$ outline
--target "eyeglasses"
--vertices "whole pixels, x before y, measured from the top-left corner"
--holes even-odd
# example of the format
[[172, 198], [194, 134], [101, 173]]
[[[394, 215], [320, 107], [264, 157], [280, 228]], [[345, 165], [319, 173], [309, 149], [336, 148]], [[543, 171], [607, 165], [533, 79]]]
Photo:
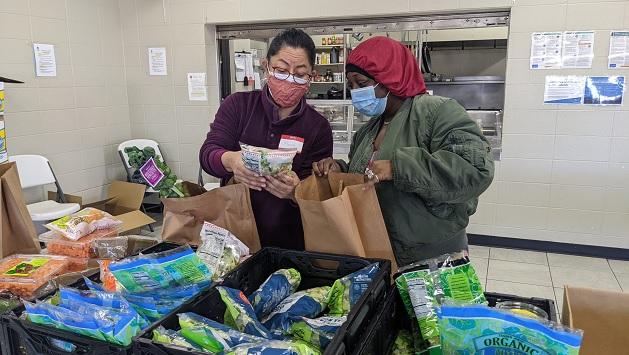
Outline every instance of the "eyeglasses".
[[280, 80], [288, 80], [291, 76], [293, 82], [297, 84], [302, 84], [300, 85], [308, 84], [312, 79], [312, 75], [308, 74], [291, 73], [291, 72], [281, 68], [277, 67], [273, 67], [269, 70], [273, 75], [274, 77]]

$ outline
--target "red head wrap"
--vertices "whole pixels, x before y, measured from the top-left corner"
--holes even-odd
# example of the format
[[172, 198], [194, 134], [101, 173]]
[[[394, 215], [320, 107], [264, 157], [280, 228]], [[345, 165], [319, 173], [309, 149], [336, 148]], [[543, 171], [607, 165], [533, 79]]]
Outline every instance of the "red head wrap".
[[404, 98], [412, 97], [426, 92], [426, 88], [425, 83], [416, 59], [408, 48], [401, 43], [387, 37], [377, 36], [369, 39], [359, 44], [350, 54], [348, 58], [348, 63], [356, 66], [363, 70], [388, 89], [395, 95]]

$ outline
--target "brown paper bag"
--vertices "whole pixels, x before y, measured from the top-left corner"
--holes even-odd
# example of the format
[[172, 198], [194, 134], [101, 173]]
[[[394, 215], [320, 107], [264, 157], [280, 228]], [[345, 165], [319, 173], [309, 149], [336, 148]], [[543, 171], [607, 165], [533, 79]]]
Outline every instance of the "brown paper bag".
[[3, 257], [18, 253], [32, 253], [39, 254], [40, 248], [37, 238], [36, 230], [26, 206], [22, 191], [16, 164], [14, 163], [5, 163], [0, 165], [0, 196], [1, 200], [0, 209], [1, 238], [0, 251], [0, 256]]
[[207, 221], [228, 230], [249, 247], [251, 253], [258, 251], [261, 247], [258, 233], [251, 205], [249, 190], [243, 185], [237, 184], [214, 189], [194, 197], [180, 198], [170, 198], [162, 199], [164, 206], [164, 216], [162, 234], [162, 240], [197, 245], [200, 241], [200, 231], [204, 221]]
[[302, 181], [296, 189], [295, 196], [301, 212], [306, 250], [329, 253], [345, 254], [366, 257], [378, 258], [392, 260], [392, 270], [397, 270], [395, 259], [378, 200], [374, 189], [363, 190], [363, 176], [356, 174], [331, 173], [326, 177], [320, 177], [312, 176]]

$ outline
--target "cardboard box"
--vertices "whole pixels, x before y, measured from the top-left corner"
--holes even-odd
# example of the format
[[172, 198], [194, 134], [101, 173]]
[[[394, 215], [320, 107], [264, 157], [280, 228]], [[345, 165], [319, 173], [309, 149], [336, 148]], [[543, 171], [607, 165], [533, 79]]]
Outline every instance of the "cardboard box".
[[[99, 209], [107, 212], [123, 222], [120, 231], [120, 235], [129, 234], [137, 234], [140, 228], [156, 222], [152, 218], [140, 211], [146, 189], [145, 185], [138, 184], [120, 181], [113, 181], [108, 190], [106, 199], [88, 204], [83, 204], [81, 198], [77, 196], [65, 194], [67, 202], [80, 203], [82, 208], [91, 207]], [[56, 199], [56, 192], [49, 192], [48, 199]]]
[[562, 315], [562, 323], [569, 327], [584, 330], [584, 335], [582, 344], [579, 354], [584, 355], [597, 355], [604, 354], [625, 355], [629, 354], [629, 333], [628, 329], [629, 321], [629, 293], [565, 286]]

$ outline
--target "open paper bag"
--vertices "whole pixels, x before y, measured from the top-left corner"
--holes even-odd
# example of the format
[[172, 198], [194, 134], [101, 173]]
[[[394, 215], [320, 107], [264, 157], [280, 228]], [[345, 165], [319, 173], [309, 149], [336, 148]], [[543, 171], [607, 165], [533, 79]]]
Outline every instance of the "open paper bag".
[[251, 253], [258, 251], [261, 247], [258, 233], [251, 205], [249, 190], [243, 184], [236, 184], [215, 189], [196, 196], [183, 198], [168, 198], [162, 199], [164, 206], [164, 216], [162, 234], [162, 240], [199, 245], [200, 241], [200, 231], [204, 221], [207, 221], [228, 230], [249, 247]]
[[392, 270], [397, 270], [397, 266], [376, 193], [374, 188], [363, 190], [364, 176], [356, 174], [331, 173], [325, 177], [311, 176], [301, 182], [296, 189], [295, 196], [301, 212], [306, 250], [311, 251], [342, 254], [392, 260]]
[[1, 229], [0, 257], [5, 257], [13, 254], [20, 253], [28, 254], [30, 253], [39, 254], [40, 249], [35, 228], [26, 206], [22, 191], [17, 168], [16, 163], [5, 163], [0, 165], [0, 221]]

